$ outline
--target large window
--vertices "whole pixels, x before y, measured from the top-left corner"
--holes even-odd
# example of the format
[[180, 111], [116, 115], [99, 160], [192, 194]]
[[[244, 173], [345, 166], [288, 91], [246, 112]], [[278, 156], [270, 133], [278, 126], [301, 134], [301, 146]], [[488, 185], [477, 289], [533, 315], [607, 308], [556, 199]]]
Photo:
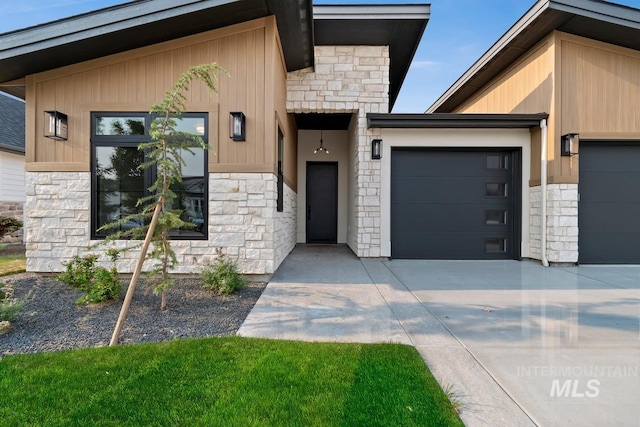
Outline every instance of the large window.
[[[155, 171], [150, 169], [142, 170], [138, 167], [145, 161], [145, 154], [138, 149], [139, 144], [150, 140], [149, 129], [153, 116], [142, 113], [91, 113], [92, 185], [92, 238], [105, 238], [108, 233], [103, 230], [98, 231], [103, 225], [135, 213], [141, 209], [136, 206], [138, 199], [148, 194], [148, 189], [156, 179]], [[207, 196], [208, 192], [207, 167], [207, 152], [201, 148], [191, 148], [192, 153], [185, 150], [180, 154], [186, 164], [182, 169], [183, 180], [172, 188], [177, 197], [172, 208], [181, 211], [184, 219], [194, 224], [195, 228], [172, 231], [172, 239], [207, 239]], [[189, 113], [184, 115], [177, 122], [179, 131], [198, 135], [206, 142], [208, 141], [207, 114]], [[133, 220], [121, 225], [122, 230], [143, 225]]]

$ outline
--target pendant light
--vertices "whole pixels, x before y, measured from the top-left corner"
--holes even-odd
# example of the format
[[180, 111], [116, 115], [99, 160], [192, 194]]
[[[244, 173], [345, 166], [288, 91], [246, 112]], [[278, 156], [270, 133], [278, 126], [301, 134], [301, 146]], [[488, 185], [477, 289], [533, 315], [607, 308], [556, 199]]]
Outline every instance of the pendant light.
[[320, 140], [320, 146], [318, 147], [314, 150], [314, 154], [318, 153], [319, 152], [324, 152], [327, 154], [329, 154], [329, 150], [326, 149], [323, 145], [322, 131], [321, 129]]

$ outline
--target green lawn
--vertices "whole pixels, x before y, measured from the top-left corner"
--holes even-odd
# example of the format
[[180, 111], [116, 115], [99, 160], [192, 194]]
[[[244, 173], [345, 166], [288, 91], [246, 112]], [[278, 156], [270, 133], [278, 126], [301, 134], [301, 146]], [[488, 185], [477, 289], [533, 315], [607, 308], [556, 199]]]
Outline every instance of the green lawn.
[[0, 255], [0, 277], [5, 276], [11, 274], [20, 273], [26, 271], [26, 259], [23, 253], [20, 255]]
[[228, 337], [172, 341], [166, 343], [78, 350], [53, 353], [6, 356], [0, 361], [0, 419], [3, 425], [60, 426], [316, 426], [454, 426], [462, 424], [452, 406], [413, 347], [393, 344], [328, 344]]

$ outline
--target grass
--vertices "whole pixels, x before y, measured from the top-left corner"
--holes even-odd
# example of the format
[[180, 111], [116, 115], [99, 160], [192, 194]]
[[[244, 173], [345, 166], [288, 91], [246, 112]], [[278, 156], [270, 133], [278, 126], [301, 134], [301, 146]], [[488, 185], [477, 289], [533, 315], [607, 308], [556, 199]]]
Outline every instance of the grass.
[[24, 254], [19, 254], [13, 255], [0, 255], [0, 277], [12, 274], [21, 273], [26, 271], [26, 259]]
[[173, 341], [164, 343], [88, 349], [51, 353], [5, 356], [0, 362], [0, 418], [5, 425], [55, 426], [165, 426], [463, 426], [451, 404], [413, 347], [393, 344], [327, 344], [230, 337]]

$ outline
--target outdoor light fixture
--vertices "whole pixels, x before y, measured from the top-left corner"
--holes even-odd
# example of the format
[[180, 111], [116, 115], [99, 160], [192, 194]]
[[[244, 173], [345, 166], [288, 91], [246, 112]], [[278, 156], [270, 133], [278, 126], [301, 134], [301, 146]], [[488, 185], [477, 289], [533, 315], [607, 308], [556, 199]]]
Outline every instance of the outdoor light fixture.
[[329, 154], [329, 150], [326, 149], [323, 145], [322, 131], [321, 129], [320, 138], [320, 146], [318, 147], [314, 150], [314, 154], [318, 153], [319, 152], [324, 152], [327, 154]]
[[246, 137], [246, 118], [243, 112], [230, 112], [229, 129], [229, 137], [234, 141], [245, 141]]
[[576, 146], [576, 142], [578, 138], [578, 133], [569, 133], [561, 136], [561, 156], [570, 156], [578, 154], [575, 150]]
[[379, 160], [382, 156], [381, 147], [382, 140], [380, 139], [376, 139], [372, 140], [372, 145], [371, 158], [375, 160]]
[[56, 140], [68, 140], [68, 117], [67, 115], [57, 111], [44, 111], [44, 136]]

